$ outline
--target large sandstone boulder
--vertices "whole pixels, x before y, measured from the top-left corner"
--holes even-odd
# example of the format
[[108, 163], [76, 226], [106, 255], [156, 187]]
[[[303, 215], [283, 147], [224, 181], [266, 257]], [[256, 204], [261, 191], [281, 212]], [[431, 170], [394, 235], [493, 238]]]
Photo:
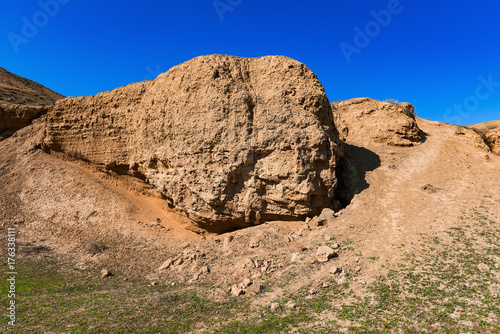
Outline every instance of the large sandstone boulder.
[[396, 146], [414, 146], [422, 141], [421, 132], [415, 119], [414, 110], [413, 106], [409, 103], [404, 103], [384, 102], [368, 98], [357, 98], [353, 99], [332, 103], [336, 125], [339, 131], [341, 138], [350, 142], [360, 143], [364, 144], [370, 141]]
[[192, 219], [213, 229], [225, 230], [273, 219], [296, 219], [320, 213], [322, 208], [330, 206], [337, 183], [335, 168], [342, 151], [333, 122], [331, 106], [317, 77], [304, 65], [289, 58], [273, 56], [250, 59], [219, 55], [198, 57], [175, 67], [154, 80], [133, 84], [94, 96], [70, 98], [59, 101], [47, 117], [47, 136], [44, 143], [48, 149], [65, 152], [96, 164], [105, 165], [116, 171], [142, 177], [162, 193], [173, 206], [186, 212]]

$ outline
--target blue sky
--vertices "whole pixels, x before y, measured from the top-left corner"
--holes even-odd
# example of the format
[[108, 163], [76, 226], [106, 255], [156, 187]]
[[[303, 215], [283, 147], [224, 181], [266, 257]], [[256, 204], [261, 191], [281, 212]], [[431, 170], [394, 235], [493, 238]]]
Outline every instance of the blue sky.
[[285, 55], [303, 62], [318, 75], [331, 101], [365, 96], [380, 99], [394, 99], [413, 103], [420, 117], [466, 125], [500, 118], [500, 3], [492, 0], [478, 2], [466, 1], [395, 0], [351, 1], [294, 1], [278, 2], [255, 0], [236, 0], [128, 1], [27, 0], [22, 1], [3, 1], [0, 5], [0, 66], [10, 71], [37, 81], [66, 96], [89, 95], [153, 77], [184, 61], [199, 55], [218, 53], [249, 57], [268, 55]]

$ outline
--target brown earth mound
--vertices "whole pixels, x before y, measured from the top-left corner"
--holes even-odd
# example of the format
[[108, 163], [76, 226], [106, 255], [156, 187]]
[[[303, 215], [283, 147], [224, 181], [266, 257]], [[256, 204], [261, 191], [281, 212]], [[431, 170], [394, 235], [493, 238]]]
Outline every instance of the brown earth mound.
[[38, 83], [12, 73], [0, 67], [0, 103], [39, 105], [53, 105], [58, 100], [65, 97], [49, 89]]
[[33, 81], [19, 76], [9, 72], [0, 67], [0, 141], [10, 136], [20, 129], [30, 124], [36, 118], [48, 112], [53, 104], [58, 100], [65, 97]]
[[365, 143], [368, 141], [372, 141], [380, 143], [385, 143], [392, 146], [413, 146], [422, 142], [421, 132], [415, 119], [414, 108], [411, 104], [407, 103], [384, 102], [368, 98], [356, 98], [331, 104], [334, 111], [335, 123], [340, 133], [342, 140], [348, 140], [354, 142]]
[[68, 98], [57, 102], [55, 109], [48, 114], [48, 135], [44, 143], [49, 149], [64, 152], [95, 164], [104, 165], [118, 173], [133, 175], [144, 179], [159, 191], [176, 208], [183, 210], [193, 219], [215, 230], [231, 229], [274, 219], [299, 219], [319, 213], [322, 208], [331, 206], [337, 182], [335, 168], [342, 151], [333, 122], [331, 106], [317, 77], [304, 65], [289, 58], [273, 56], [251, 59], [217, 55], [196, 58], [173, 68], [152, 81], [138, 83], [89, 97]]
[[492, 121], [469, 126], [472, 129], [481, 135], [481, 136], [493, 153], [500, 155], [500, 121]]

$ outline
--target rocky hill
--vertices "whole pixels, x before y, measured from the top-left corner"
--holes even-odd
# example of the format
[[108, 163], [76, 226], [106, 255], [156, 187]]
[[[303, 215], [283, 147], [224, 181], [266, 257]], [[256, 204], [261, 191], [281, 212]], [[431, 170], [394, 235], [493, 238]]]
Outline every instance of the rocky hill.
[[38, 83], [10, 72], [0, 67], [0, 104], [10, 103], [11, 104], [34, 105], [40, 106], [41, 105], [53, 105], [58, 100], [65, 97], [49, 89]]
[[0, 141], [10, 136], [20, 129], [30, 124], [35, 119], [48, 112], [53, 104], [58, 100], [65, 97], [33, 81], [14, 74], [0, 67]]

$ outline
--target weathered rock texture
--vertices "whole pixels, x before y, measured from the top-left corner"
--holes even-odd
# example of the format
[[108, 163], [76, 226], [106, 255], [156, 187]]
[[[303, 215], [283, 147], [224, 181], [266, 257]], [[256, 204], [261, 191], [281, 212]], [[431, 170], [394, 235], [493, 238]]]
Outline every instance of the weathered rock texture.
[[50, 110], [51, 106], [16, 105], [18, 104], [0, 104], [0, 140], [10, 136], [20, 129], [30, 124], [36, 118], [46, 113]]
[[460, 137], [463, 141], [468, 143], [473, 146], [489, 152], [491, 150], [486, 143], [485, 138], [482, 137], [482, 134], [474, 130], [464, 126], [454, 125], [449, 125], [454, 131], [454, 135]]
[[421, 132], [414, 117], [414, 107], [409, 103], [402, 103], [384, 102], [368, 98], [356, 98], [331, 104], [334, 112], [335, 123], [343, 140], [348, 140], [352, 142], [365, 143], [368, 141], [383, 143], [394, 146], [414, 146], [422, 141]]
[[500, 121], [492, 121], [483, 123], [470, 126], [473, 130], [480, 134], [480, 135], [485, 142], [493, 153], [500, 155]]
[[274, 56], [250, 59], [217, 55], [196, 58], [173, 68], [152, 81], [137, 83], [89, 97], [68, 98], [58, 102], [47, 118], [48, 126], [45, 144], [49, 149], [65, 152], [97, 164], [103, 164], [117, 171], [145, 178], [175, 206], [206, 227], [222, 230], [234, 228], [273, 219], [295, 219], [320, 213], [322, 208], [330, 206], [337, 183], [335, 168], [342, 151], [334, 125], [331, 106], [317, 77], [304, 65], [289, 58]]

